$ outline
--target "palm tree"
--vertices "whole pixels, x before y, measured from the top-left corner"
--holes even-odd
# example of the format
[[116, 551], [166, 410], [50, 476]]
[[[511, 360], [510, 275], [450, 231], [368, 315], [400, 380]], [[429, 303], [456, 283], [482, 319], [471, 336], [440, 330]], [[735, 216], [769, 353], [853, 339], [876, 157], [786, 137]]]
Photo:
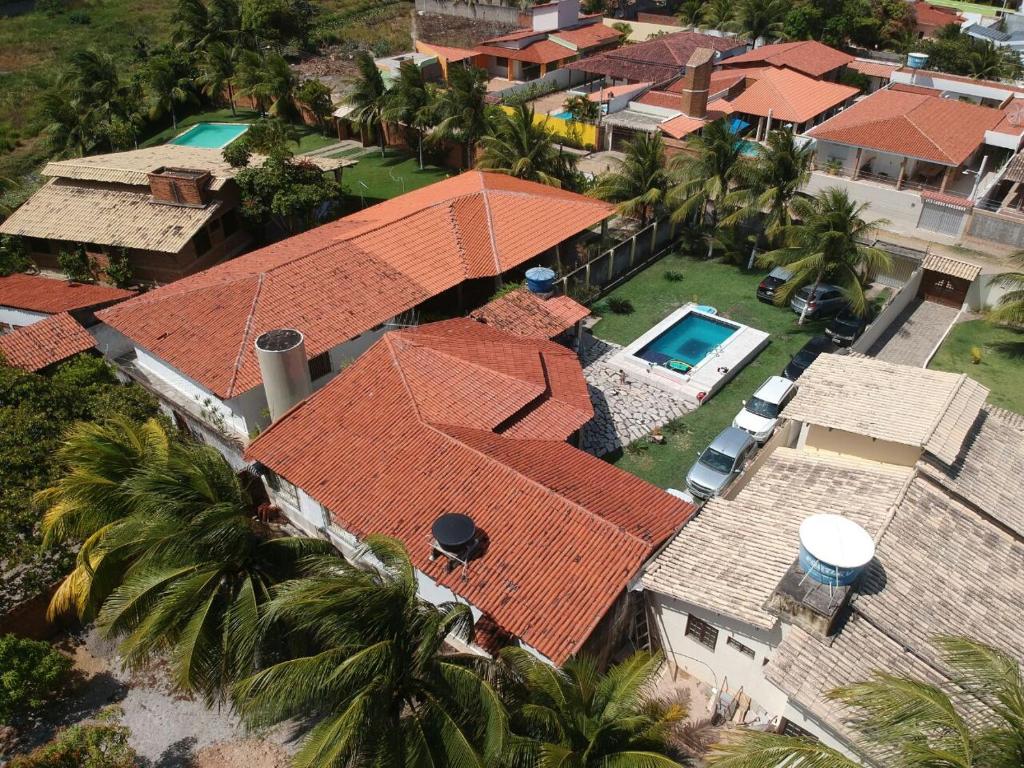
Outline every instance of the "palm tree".
[[200, 73], [197, 83], [208, 97], [218, 101], [222, 98], [226, 89], [233, 117], [237, 115], [233, 87], [233, 80], [236, 74], [237, 57], [234, 48], [222, 42], [216, 42], [209, 45], [205, 50], [200, 63]]
[[703, 4], [700, 13], [701, 26], [708, 29], [723, 31], [730, 31], [733, 25], [735, 14], [735, 5], [733, 0], [709, 0]]
[[96, 122], [92, 114], [81, 106], [77, 99], [64, 89], [56, 89], [44, 92], [39, 101], [39, 112], [44, 124], [43, 132], [46, 136], [52, 150], [59, 155], [85, 156], [96, 144]]
[[437, 105], [438, 124], [430, 136], [432, 141], [450, 139], [464, 144], [466, 152], [466, 168], [473, 167], [473, 149], [478, 140], [488, 133], [490, 109], [485, 101], [487, 77], [485, 71], [475, 68], [455, 67], [449, 70], [448, 79], [448, 87], [441, 92]]
[[556, 187], [571, 186], [575, 171], [575, 156], [565, 154], [554, 144], [552, 132], [547, 128], [546, 119], [539, 122], [535, 121], [535, 113], [532, 107], [524, 103], [517, 106], [511, 114], [498, 109], [492, 114], [492, 131], [480, 140], [483, 151], [477, 167]]
[[379, 567], [354, 568], [337, 558], [324, 558], [310, 565], [307, 577], [281, 584], [266, 609], [264, 628], [277, 634], [285, 627], [288, 639], [312, 641], [310, 653], [272, 665], [240, 683], [233, 692], [236, 709], [252, 725], [273, 724], [293, 717], [317, 718], [294, 760], [298, 768], [341, 768], [354, 765], [408, 766], [483, 766], [504, 747], [507, 722], [504, 708], [494, 689], [473, 670], [480, 657], [466, 657], [444, 649], [446, 637], [468, 638], [474, 619], [465, 603], [427, 604], [418, 600], [415, 571], [402, 544], [386, 537], [368, 537], [362, 558], [371, 558]]
[[[853, 311], [863, 317], [868, 311], [865, 289], [871, 273], [889, 265], [889, 256], [880, 250], [863, 244], [872, 229], [885, 224], [880, 220], [867, 222], [861, 217], [869, 205], [852, 202], [844, 189], [830, 188], [820, 192], [813, 198], [797, 198], [791, 203], [797, 222], [782, 230], [783, 246], [760, 256], [758, 262], [763, 266], [785, 266], [794, 276], [776, 290], [775, 303], [786, 304], [796, 290], [808, 285], [815, 289], [826, 280], [842, 289]], [[806, 305], [798, 321], [803, 324], [807, 310]]]
[[420, 170], [424, 168], [423, 147], [425, 132], [433, 121], [433, 95], [424, 82], [420, 68], [415, 62], [407, 60], [400, 65], [399, 76], [389, 93], [383, 113], [384, 119], [407, 126], [416, 132], [417, 148]]
[[611, 170], [599, 176], [594, 187], [589, 194], [600, 199], [619, 204], [617, 210], [621, 215], [639, 219], [641, 228], [664, 206], [671, 183], [671, 178], [665, 167], [665, 150], [660, 134], [639, 133], [627, 143], [625, 155], [617, 170]]
[[[1021, 270], [1004, 272], [993, 276], [993, 283], [1008, 290], [998, 300], [995, 308], [988, 313], [987, 319], [991, 324], [1024, 327], [1024, 269]], [[1024, 251], [1019, 251], [1013, 255], [1013, 259], [1020, 267], [1024, 268]]]
[[[123, 79], [120, 74], [121, 69], [114, 57], [107, 53], [93, 50], [78, 50], [70, 55], [68, 68], [60, 77], [56, 93], [69, 102], [64, 109], [51, 104], [43, 109], [55, 130], [61, 123], [73, 128], [77, 124], [88, 125], [93, 143], [100, 138], [106, 138], [111, 150], [115, 149], [111, 136], [111, 128], [117, 123], [130, 126], [134, 124], [139, 110], [140, 92], [136, 82]], [[72, 117], [66, 112], [70, 108], [82, 113], [77, 117]], [[68, 146], [62, 139], [57, 139], [58, 145]]]
[[386, 142], [384, 113], [388, 105], [388, 92], [381, 73], [368, 53], [360, 52], [356, 59], [359, 72], [359, 76], [353, 88], [344, 100], [355, 108], [351, 115], [353, 120], [361, 129], [371, 129], [377, 132], [382, 158], [385, 154]]
[[755, 48], [759, 45], [759, 41], [768, 42], [782, 36], [785, 19], [792, 5], [784, 0], [740, 0], [735, 4], [733, 30], [750, 38]]
[[677, 704], [667, 704], [652, 698], [649, 691], [662, 661], [661, 657], [639, 652], [602, 674], [593, 660], [583, 657], [572, 658], [558, 671], [521, 648], [506, 648], [501, 653], [501, 660], [511, 676], [512, 728], [514, 735], [510, 740], [506, 758], [511, 764], [551, 768], [562, 766], [577, 768], [602, 768], [616, 766], [627, 768], [678, 768], [682, 764], [670, 756], [672, 734], [685, 716], [685, 710]]
[[173, 128], [177, 131], [177, 119], [175, 105], [194, 103], [195, 97], [191, 73], [184, 70], [182, 63], [167, 55], [159, 55], [151, 58], [146, 67], [146, 77], [151, 91], [150, 98], [151, 103], [150, 116], [156, 118], [169, 112]]
[[175, 25], [171, 35], [171, 40], [180, 47], [191, 51], [203, 50], [210, 42], [210, 20], [206, 5], [202, 0], [178, 0], [170, 21]]
[[295, 90], [297, 86], [297, 78], [287, 61], [280, 54], [270, 53], [264, 57], [253, 51], [244, 51], [239, 58], [236, 73], [236, 81], [239, 91], [255, 101], [261, 116], [271, 115], [287, 119], [294, 117], [296, 112], [295, 101]]
[[684, 0], [678, 6], [676, 10], [676, 17], [684, 27], [695, 27], [699, 25], [701, 16], [702, 0]]
[[773, 241], [792, 221], [791, 203], [800, 190], [810, 179], [813, 151], [809, 144], [800, 146], [791, 127], [770, 131], [764, 146], [758, 145], [758, 153], [752, 161], [741, 163], [738, 167], [742, 188], [728, 197], [726, 204], [738, 206], [738, 212], [726, 218], [723, 223], [730, 224], [762, 214], [766, 214], [764, 232], [769, 241]]
[[670, 161], [669, 168], [678, 177], [678, 184], [669, 191], [668, 202], [673, 211], [671, 220], [679, 225], [695, 218], [698, 224], [714, 229], [726, 203], [731, 184], [739, 178], [743, 144], [723, 118], [705, 125], [701, 133], [689, 141], [693, 154], [678, 155]]
[[[852, 726], [866, 746], [888, 754], [884, 765], [894, 768], [1009, 768], [1024, 765], [1024, 681], [1017, 658], [978, 641], [960, 637], [941, 637], [936, 640], [944, 662], [951, 671], [950, 683], [942, 686], [890, 674], [877, 673], [869, 680], [831, 691], [829, 697], [853, 709]], [[819, 742], [793, 737], [745, 730], [714, 747], [707, 763], [714, 768], [763, 768], [798, 765], [810, 768], [855, 768], [862, 764]]]

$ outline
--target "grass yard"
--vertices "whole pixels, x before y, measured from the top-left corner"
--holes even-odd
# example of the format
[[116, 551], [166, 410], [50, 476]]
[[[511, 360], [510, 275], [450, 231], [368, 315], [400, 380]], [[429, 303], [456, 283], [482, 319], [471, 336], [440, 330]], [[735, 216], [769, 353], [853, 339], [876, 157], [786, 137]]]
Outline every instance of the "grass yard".
[[[990, 326], [983, 319], [956, 324], [938, 350], [929, 367], [934, 369], [967, 374], [992, 390], [988, 399], [994, 404], [1024, 414], [1024, 332]], [[981, 361], [977, 364], [972, 363], [971, 352], [972, 346], [981, 349]]]
[[984, 16], [995, 17], [1001, 6], [986, 5], [967, 2], [963, 2], [959, 0], [930, 0], [934, 5], [951, 8], [955, 8], [959, 11], [967, 13], [978, 13]]
[[444, 169], [428, 165], [421, 172], [416, 158], [401, 152], [389, 149], [382, 158], [379, 152], [371, 150], [358, 158], [358, 164], [343, 171], [343, 184], [349, 194], [355, 197], [362, 196], [366, 198], [389, 199], [409, 191], [420, 188], [444, 179], [453, 173]]
[[[760, 303], [755, 296], [756, 286], [766, 271], [757, 269], [748, 273], [733, 265], [673, 255], [666, 257], [648, 268], [595, 304], [594, 311], [603, 318], [594, 328], [595, 335], [618, 344], [628, 344], [685, 302], [694, 301], [715, 306], [721, 315], [769, 333], [769, 345], [713, 398], [697, 410], [680, 418], [671, 429], [663, 429], [666, 439], [663, 445], [641, 443], [643, 450], [632, 448], [611, 459], [616, 465], [661, 487], [683, 488], [685, 474], [699, 450], [703, 449], [722, 428], [727, 427], [742, 404], [768, 376], [780, 374], [792, 355], [812, 336], [823, 331], [825, 321], [808, 322], [802, 327], [797, 325], [797, 316], [788, 309]], [[635, 309], [631, 315], [615, 315], [607, 310], [608, 298], [629, 299]], [[668, 273], [675, 273], [679, 280], [666, 279]]]

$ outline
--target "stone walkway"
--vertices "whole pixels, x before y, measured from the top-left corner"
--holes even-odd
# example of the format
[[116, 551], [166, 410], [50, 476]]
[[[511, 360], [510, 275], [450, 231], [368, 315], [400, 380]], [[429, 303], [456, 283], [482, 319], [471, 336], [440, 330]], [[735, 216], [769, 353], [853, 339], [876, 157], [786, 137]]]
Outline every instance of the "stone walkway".
[[619, 368], [611, 363], [610, 358], [622, 348], [587, 335], [581, 359], [595, 413], [594, 417], [581, 431], [581, 447], [597, 457], [620, 449], [651, 432], [654, 428], [694, 409], [692, 405], [648, 384], [623, 376]]
[[888, 362], [919, 367], [926, 367], [930, 355], [959, 314], [957, 309], [933, 302], [917, 299], [898, 315], [890, 326], [868, 351], [869, 355]]

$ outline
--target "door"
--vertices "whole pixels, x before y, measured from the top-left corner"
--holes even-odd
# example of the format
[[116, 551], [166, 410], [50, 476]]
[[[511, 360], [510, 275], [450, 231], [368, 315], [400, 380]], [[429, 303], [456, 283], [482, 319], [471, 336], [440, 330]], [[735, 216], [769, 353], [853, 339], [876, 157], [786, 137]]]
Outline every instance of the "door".
[[919, 222], [920, 228], [954, 236], [958, 235], [963, 225], [966, 209], [953, 207], [924, 199]]
[[970, 282], [964, 279], [954, 277], [926, 269], [922, 279], [920, 295], [926, 300], [957, 308], [961, 307], [965, 302]]

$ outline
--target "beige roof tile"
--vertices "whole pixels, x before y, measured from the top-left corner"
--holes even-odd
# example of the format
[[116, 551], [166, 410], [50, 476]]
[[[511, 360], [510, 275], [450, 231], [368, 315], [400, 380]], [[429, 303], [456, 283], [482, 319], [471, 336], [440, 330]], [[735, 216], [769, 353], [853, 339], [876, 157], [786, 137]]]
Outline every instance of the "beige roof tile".
[[936, 271], [948, 275], [973, 281], [980, 275], [981, 268], [977, 265], [930, 252], [925, 258], [922, 265], [924, 269]]

